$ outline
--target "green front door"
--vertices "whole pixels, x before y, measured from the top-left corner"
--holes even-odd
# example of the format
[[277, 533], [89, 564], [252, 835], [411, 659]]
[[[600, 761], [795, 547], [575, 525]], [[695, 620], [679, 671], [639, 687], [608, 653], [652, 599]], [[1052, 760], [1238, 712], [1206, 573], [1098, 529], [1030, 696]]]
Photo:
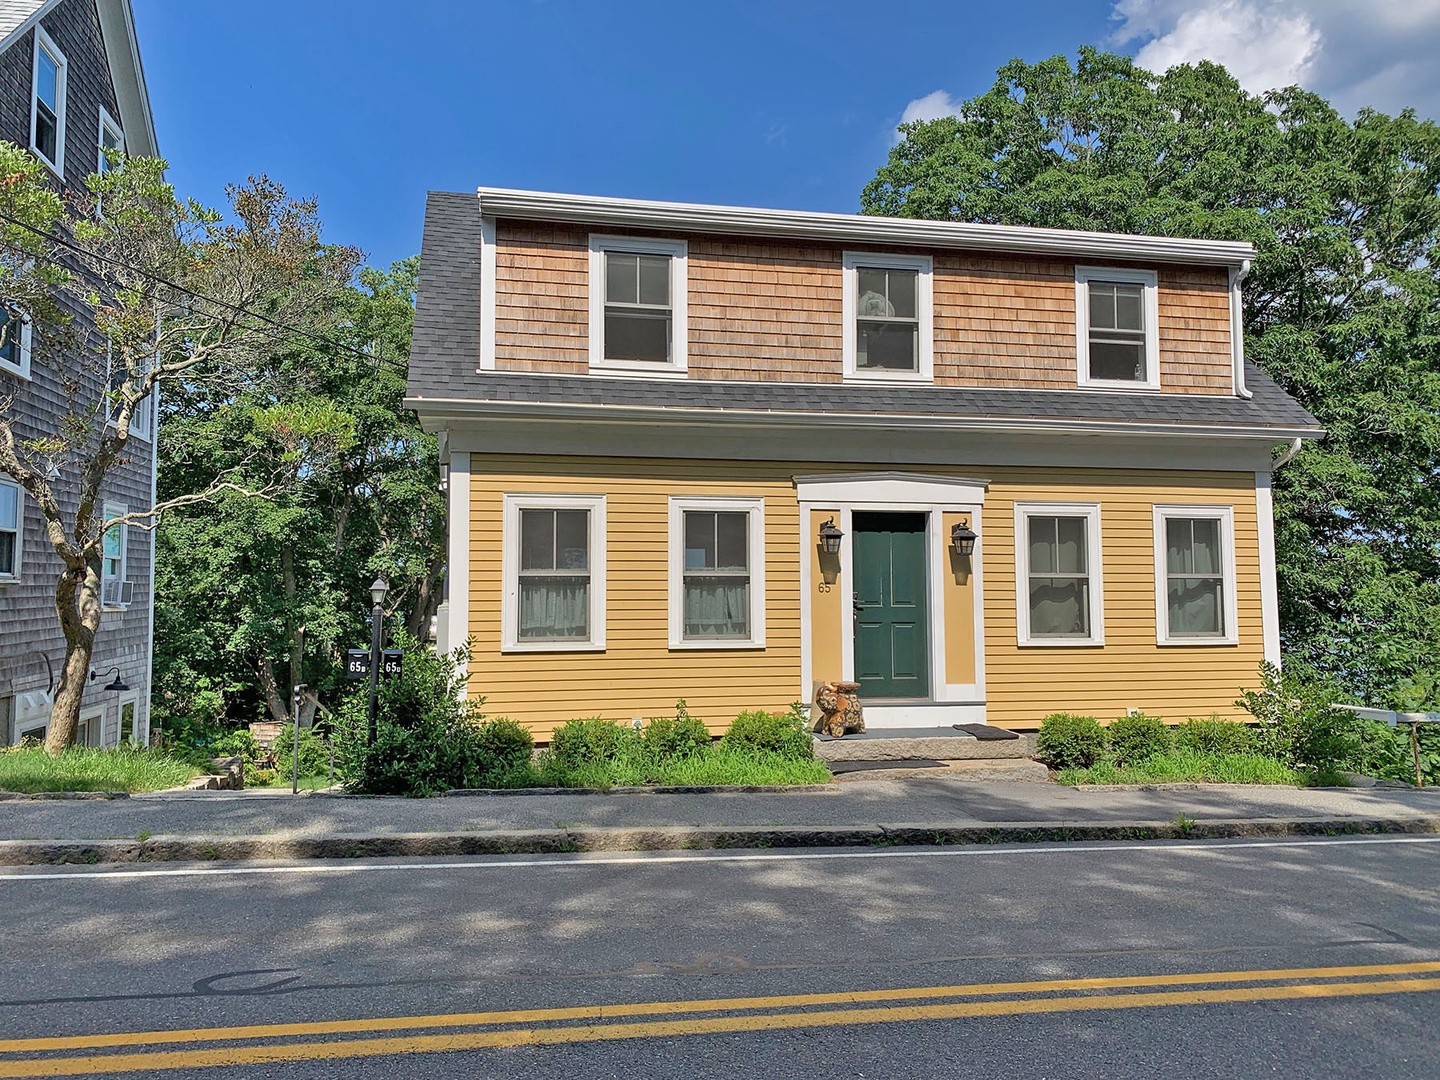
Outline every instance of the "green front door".
[[855, 512], [852, 516], [852, 547], [855, 580], [854, 615], [855, 680], [860, 683], [863, 698], [929, 698], [926, 550], [926, 514], [918, 513]]

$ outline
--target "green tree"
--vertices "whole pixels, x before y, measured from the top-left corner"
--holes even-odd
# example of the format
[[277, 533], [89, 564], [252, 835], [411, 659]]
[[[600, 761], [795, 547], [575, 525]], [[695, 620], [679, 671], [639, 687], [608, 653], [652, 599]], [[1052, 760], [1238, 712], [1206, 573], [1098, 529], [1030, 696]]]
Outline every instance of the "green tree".
[[[436, 443], [403, 404], [417, 260], [411, 258], [382, 272], [367, 268], [335, 301], [336, 318], [325, 342], [305, 342], [269, 357], [264, 376], [238, 395], [196, 386], [169, 398], [161, 431], [159, 484], [162, 493], [191, 490], [236, 470], [258, 478], [284, 469], [283, 446], [257, 450], [254, 432], [277, 413], [306, 421], [304, 452], [296, 456], [283, 489], [263, 504], [226, 497], [170, 516], [160, 530], [156, 651], [157, 716], [209, 710], [235, 723], [267, 714], [280, 721], [289, 714], [289, 687], [304, 682], [323, 697], [339, 683], [344, 648], [368, 643], [369, 586], [378, 574], [391, 582], [386, 611], [412, 636], [425, 637], [438, 604], [444, 561], [444, 516]], [[312, 697], [301, 708], [308, 724], [318, 704]]]
[[1294, 87], [1253, 96], [1219, 66], [1205, 61], [1152, 75], [1123, 57], [1082, 48], [1076, 64], [1061, 55], [1033, 65], [1014, 60], [1001, 69], [991, 90], [963, 104], [959, 116], [904, 125], [901, 140], [861, 195], [864, 213], [1250, 241], [1259, 252], [1245, 286], [1244, 319], [1247, 354], [1318, 417], [1329, 432], [1276, 474], [1277, 546], [1283, 641], [1288, 664], [1330, 678], [1375, 704], [1399, 704], [1416, 682], [1432, 686], [1440, 669], [1440, 372], [1440, 193], [1440, 129], [1408, 110], [1394, 117], [1366, 109], [1349, 122], [1320, 97]]
[[[30, 321], [36, 346], [31, 362], [50, 366], [67, 397], [55, 430], [21, 435], [11, 406], [18, 391], [0, 383], [0, 469], [20, 483], [43, 517], [47, 537], [63, 564], [55, 586], [55, 609], [67, 645], [45, 744], [53, 755], [73, 742], [82, 695], [101, 618], [101, 564], [104, 535], [120, 524], [151, 528], [165, 512], [221, 496], [264, 493], [275, 479], [237, 468], [213, 472], [196, 486], [172, 490], [156, 503], [104, 521], [101, 498], [110, 471], [127, 459], [132, 417], [158, 391], [205, 386], [215, 393], [240, 393], [292, 324], [326, 325], [334, 295], [353, 276], [359, 253], [321, 244], [314, 202], [290, 199], [282, 187], [261, 176], [229, 189], [229, 216], [176, 197], [161, 160], [112, 157], [109, 171], [88, 177], [86, 191], [57, 196], [45, 172], [27, 151], [0, 143], [0, 304]], [[309, 421], [276, 411], [258, 419], [251, 435], [256, 446], [282, 447], [284, 457], [294, 457], [296, 435]]]

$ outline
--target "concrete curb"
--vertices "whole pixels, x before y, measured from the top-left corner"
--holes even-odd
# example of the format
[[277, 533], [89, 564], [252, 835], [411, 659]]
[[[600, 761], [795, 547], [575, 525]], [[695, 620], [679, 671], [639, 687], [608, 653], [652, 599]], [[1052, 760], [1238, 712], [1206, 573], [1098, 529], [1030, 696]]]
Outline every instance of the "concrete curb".
[[1389, 834], [1440, 834], [1440, 816], [1392, 818], [1281, 819], [1111, 823], [1088, 822], [951, 825], [936, 823], [816, 826], [700, 826], [510, 830], [483, 833], [301, 836], [161, 837], [142, 840], [0, 841], [0, 866], [133, 863], [426, 857], [593, 852], [845, 847], [979, 845], [1069, 842], [1127, 841]]

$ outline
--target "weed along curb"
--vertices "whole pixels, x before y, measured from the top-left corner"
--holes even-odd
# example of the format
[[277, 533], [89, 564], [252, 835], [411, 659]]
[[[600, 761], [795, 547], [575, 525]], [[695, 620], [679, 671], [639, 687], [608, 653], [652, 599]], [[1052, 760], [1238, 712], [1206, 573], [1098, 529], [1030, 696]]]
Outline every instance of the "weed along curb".
[[843, 847], [981, 845], [1069, 842], [1124, 841], [1440, 833], [1440, 817], [1235, 820], [1163, 822], [948, 825], [923, 823], [882, 825], [587, 828], [520, 830], [442, 834], [336, 835], [312, 837], [161, 837], [142, 840], [45, 841], [0, 841], [0, 865], [127, 864], [152, 862], [340, 859], [602, 852]]

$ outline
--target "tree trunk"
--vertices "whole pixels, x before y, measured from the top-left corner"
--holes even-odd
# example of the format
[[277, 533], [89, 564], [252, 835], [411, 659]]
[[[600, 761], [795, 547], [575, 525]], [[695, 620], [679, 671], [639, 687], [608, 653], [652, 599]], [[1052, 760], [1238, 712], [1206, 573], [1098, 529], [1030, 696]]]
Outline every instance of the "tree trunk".
[[444, 572], [445, 558], [444, 553], [433, 555], [427, 566], [426, 575], [421, 579], [415, 604], [406, 623], [406, 632], [421, 641], [429, 641], [431, 622], [438, 610], [441, 594], [439, 583]]
[[256, 670], [267, 708], [273, 720], [283, 723], [289, 719], [289, 712], [285, 696], [280, 693], [269, 656], [263, 655], [256, 659]]
[[81, 705], [90, 670], [95, 638], [101, 616], [98, 567], [85, 562], [77, 567], [67, 569], [58, 576], [55, 596], [56, 610], [66, 642], [66, 654], [51, 710], [45, 745], [47, 754], [57, 755], [73, 744], [78, 727]]

